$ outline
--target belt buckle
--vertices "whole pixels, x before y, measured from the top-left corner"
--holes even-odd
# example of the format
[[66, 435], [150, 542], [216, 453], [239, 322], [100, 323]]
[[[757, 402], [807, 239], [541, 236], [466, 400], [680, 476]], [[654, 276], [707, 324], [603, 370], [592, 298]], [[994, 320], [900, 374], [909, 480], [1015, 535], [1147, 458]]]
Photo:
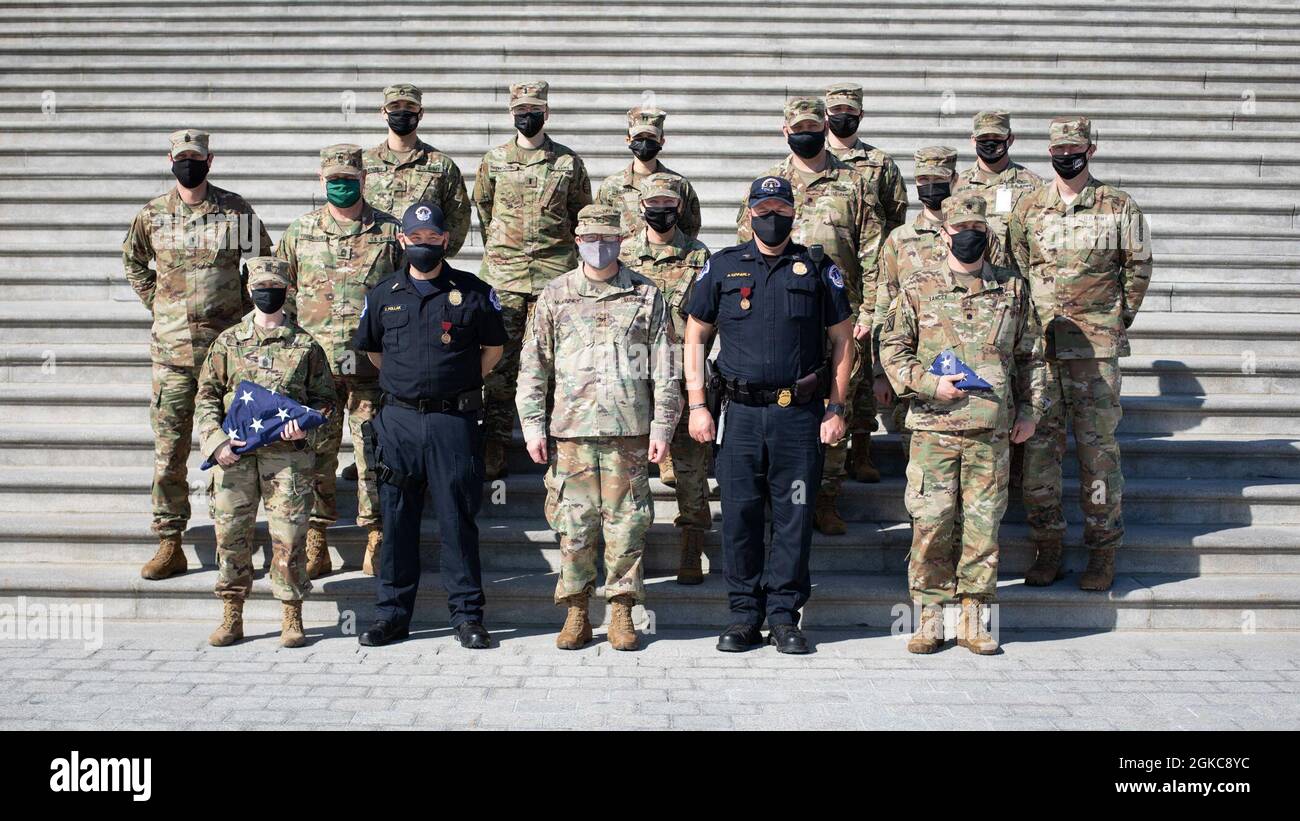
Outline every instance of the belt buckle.
[[791, 390], [787, 388], [778, 390], [777, 403], [780, 407], [787, 407], [791, 404], [793, 395]]

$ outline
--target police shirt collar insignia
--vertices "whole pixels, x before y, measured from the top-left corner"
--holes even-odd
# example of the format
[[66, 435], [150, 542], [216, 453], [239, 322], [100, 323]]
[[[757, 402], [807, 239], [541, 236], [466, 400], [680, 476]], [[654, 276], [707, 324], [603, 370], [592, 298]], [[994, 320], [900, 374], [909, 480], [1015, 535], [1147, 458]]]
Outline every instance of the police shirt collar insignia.
[[805, 275], [808, 271], [806, 264], [802, 261], [795, 261], [792, 267], [793, 273], [799, 276]]

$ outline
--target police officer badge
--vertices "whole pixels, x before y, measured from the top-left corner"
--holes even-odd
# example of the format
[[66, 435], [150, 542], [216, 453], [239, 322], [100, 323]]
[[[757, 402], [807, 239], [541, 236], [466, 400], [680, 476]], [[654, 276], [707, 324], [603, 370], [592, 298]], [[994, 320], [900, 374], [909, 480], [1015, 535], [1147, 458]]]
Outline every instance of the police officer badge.
[[457, 289], [453, 289], [450, 293], [448, 298], [451, 305], [458, 306], [462, 304], [463, 300], [463, 294]]
[[795, 275], [802, 276], [806, 274], [808, 270], [806, 265], [803, 261], [795, 261], [792, 267], [792, 270]]

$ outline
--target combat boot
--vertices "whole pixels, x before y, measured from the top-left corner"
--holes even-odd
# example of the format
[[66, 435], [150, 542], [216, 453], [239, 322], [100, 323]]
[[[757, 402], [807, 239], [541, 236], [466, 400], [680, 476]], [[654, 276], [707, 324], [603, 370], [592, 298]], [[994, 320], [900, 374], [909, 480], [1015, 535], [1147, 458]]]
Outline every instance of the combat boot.
[[701, 557], [703, 550], [703, 532], [694, 529], [682, 528], [681, 533], [681, 550], [676, 582], [682, 585], [697, 585], [703, 583], [703, 575]]
[[836, 508], [835, 502], [836, 496], [819, 491], [815, 504], [814, 519], [814, 526], [820, 532], [826, 535], [841, 535], [847, 532], [847, 527]]
[[659, 479], [666, 485], [675, 489], [677, 482], [674, 466], [670, 454], [665, 454], [659, 466]]
[[301, 647], [305, 642], [305, 636], [302, 619], [302, 600], [293, 600], [282, 602], [282, 630], [280, 642], [281, 647]]
[[609, 622], [607, 629], [607, 638], [610, 644], [614, 649], [622, 651], [634, 651], [639, 649], [638, 637], [632, 619], [633, 597], [629, 595], [619, 595], [610, 600], [611, 608]]
[[315, 579], [332, 571], [332, 563], [328, 548], [325, 529], [317, 526], [309, 526], [306, 544], [306, 571], [309, 578]]
[[908, 652], [916, 654], [928, 654], [936, 652], [944, 645], [944, 614], [942, 605], [933, 604], [923, 606], [919, 626], [907, 644]]
[[981, 601], [972, 597], [962, 597], [957, 632], [957, 644], [977, 654], [988, 655], [995, 654], [999, 647], [998, 642], [986, 631], [981, 618]]
[[556, 643], [557, 649], [572, 650], [580, 649], [592, 640], [592, 628], [588, 616], [588, 597], [585, 593], [567, 597], [561, 601], [569, 606], [566, 619], [561, 631], [557, 636]]
[[1115, 570], [1115, 549], [1091, 549], [1088, 564], [1080, 579], [1080, 589], [1090, 591], [1105, 591], [1110, 589], [1113, 583]]
[[218, 647], [228, 646], [243, 638], [243, 622], [242, 618], [243, 604], [242, 600], [228, 598], [223, 600], [223, 613], [221, 625], [209, 636], [209, 644]]
[[504, 477], [507, 473], [506, 456], [504, 443], [496, 439], [488, 439], [485, 443], [485, 454], [484, 458], [485, 472], [485, 480], [492, 481]]
[[879, 471], [872, 462], [870, 447], [870, 432], [864, 431], [851, 434], [850, 439], [850, 456], [849, 473], [857, 481], [865, 483], [877, 483], [882, 479]]
[[141, 575], [144, 579], [153, 580], [161, 580], [183, 573], [187, 570], [187, 561], [181, 546], [181, 539], [179, 535], [160, 537], [159, 547], [154, 557], [141, 568]]
[[366, 576], [377, 576], [377, 566], [379, 558], [379, 551], [382, 544], [383, 533], [381, 527], [373, 527], [368, 530], [366, 547], [363, 559], [362, 570]]
[[1049, 586], [1063, 577], [1062, 562], [1063, 547], [1060, 541], [1036, 544], [1036, 554], [1034, 562], [1025, 574], [1025, 584], [1029, 586]]

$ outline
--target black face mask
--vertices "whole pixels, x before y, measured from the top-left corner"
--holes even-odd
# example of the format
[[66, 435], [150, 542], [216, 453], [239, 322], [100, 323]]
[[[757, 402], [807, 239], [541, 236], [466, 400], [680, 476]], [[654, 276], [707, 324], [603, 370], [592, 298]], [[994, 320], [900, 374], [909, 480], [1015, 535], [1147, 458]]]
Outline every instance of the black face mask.
[[419, 122], [421, 113], [417, 111], [403, 110], [395, 110], [387, 113], [387, 122], [390, 129], [399, 136], [406, 136], [415, 130]]
[[410, 244], [405, 247], [406, 261], [418, 271], [429, 272], [435, 269], [444, 258], [446, 249], [444, 245], [418, 244]]
[[829, 128], [834, 135], [842, 139], [848, 138], [858, 131], [860, 123], [860, 115], [851, 113], [838, 113], [829, 115]]
[[1074, 153], [1052, 156], [1052, 164], [1058, 175], [1063, 179], [1071, 179], [1079, 175], [1086, 168], [1088, 161], [1086, 150]]
[[751, 217], [751, 227], [756, 237], [768, 246], [778, 246], [788, 238], [793, 226], [793, 216], [770, 212], [766, 214]]
[[281, 309], [286, 299], [287, 290], [280, 288], [257, 288], [251, 290], [251, 298], [257, 309], [266, 314], [273, 314]]
[[944, 200], [950, 196], [952, 185], [948, 182], [917, 185], [918, 197], [927, 208], [934, 211], [939, 210]]
[[203, 183], [209, 170], [206, 159], [187, 158], [172, 161], [172, 172], [181, 186], [191, 190]]
[[544, 124], [544, 112], [538, 111], [532, 112], [515, 114], [513, 118], [514, 124], [516, 129], [527, 138], [532, 138], [541, 131]]
[[656, 141], [648, 139], [637, 139], [631, 141], [629, 147], [633, 154], [639, 159], [644, 162], [651, 160], [661, 151], [662, 144]]
[[825, 144], [825, 132], [792, 132], [788, 137], [787, 141], [790, 148], [795, 154], [805, 159], [810, 159], [817, 156], [823, 149]]
[[660, 233], [665, 233], [677, 224], [679, 216], [677, 208], [670, 206], [662, 207], [647, 207], [644, 211], [645, 222], [656, 231]]
[[976, 141], [976, 152], [979, 158], [986, 163], [991, 164], [997, 163], [1006, 155], [1008, 148], [1007, 141], [1003, 139], [985, 139]]
[[982, 258], [987, 247], [988, 237], [986, 232], [975, 229], [965, 229], [951, 236], [952, 250], [954, 256], [963, 263], [973, 263]]

